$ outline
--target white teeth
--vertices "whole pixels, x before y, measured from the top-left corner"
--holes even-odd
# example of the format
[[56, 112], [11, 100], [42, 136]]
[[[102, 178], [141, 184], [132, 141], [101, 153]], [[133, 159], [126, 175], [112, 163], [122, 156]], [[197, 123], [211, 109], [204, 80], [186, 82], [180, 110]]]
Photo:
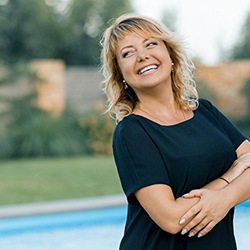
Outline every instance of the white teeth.
[[152, 70], [157, 69], [158, 66], [156, 65], [152, 65], [148, 66], [142, 69], [137, 73], [142, 74], [148, 71]]

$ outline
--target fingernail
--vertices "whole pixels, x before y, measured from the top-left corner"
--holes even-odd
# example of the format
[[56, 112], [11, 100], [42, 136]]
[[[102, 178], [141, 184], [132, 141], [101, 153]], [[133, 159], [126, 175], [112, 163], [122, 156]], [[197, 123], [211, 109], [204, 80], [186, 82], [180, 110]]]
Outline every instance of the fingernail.
[[183, 235], [187, 233], [187, 229], [183, 229], [181, 232], [182, 236]]
[[188, 236], [189, 237], [193, 237], [195, 234], [192, 232], [190, 232]]
[[199, 233], [197, 237], [199, 238], [203, 236], [202, 233]]
[[189, 195], [189, 193], [185, 193], [187, 194], [183, 194], [182, 197], [185, 197]]
[[183, 218], [179, 221], [179, 225], [183, 225], [185, 222], [185, 218]]

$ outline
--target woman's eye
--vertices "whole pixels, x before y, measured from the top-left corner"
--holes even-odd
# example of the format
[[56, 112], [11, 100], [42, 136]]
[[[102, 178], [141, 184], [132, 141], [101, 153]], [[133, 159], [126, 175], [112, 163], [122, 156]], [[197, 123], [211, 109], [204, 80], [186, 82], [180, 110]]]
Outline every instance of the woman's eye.
[[127, 57], [129, 52], [126, 52], [122, 54], [122, 58], [126, 58]]
[[157, 42], [149, 42], [147, 45], [147, 47], [153, 47], [157, 45]]
[[133, 54], [133, 51], [126, 51], [128, 52], [124, 52], [122, 55], [122, 58], [124, 58], [128, 57]]

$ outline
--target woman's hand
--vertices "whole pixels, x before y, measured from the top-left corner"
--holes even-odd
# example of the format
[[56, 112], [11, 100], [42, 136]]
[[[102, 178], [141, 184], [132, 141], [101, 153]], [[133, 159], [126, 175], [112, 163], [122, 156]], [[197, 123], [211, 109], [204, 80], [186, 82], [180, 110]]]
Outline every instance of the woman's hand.
[[[207, 189], [206, 190], [206, 185], [204, 189], [194, 190], [187, 194], [182, 197], [187, 198], [200, 197], [200, 201], [185, 214], [180, 220], [180, 224], [185, 224], [185, 222], [191, 220], [183, 229], [182, 234], [189, 232], [189, 236], [193, 236], [199, 232], [198, 236], [201, 237], [208, 233], [219, 221], [223, 219], [228, 212], [231, 207], [230, 203], [227, 202], [223, 194], [223, 190], [217, 190], [213, 188], [213, 190]], [[221, 176], [227, 180], [227, 181], [231, 182], [239, 176], [246, 170], [250, 168], [250, 153], [245, 153], [238, 157], [234, 162], [230, 168], [226, 173]], [[207, 188], [211, 188], [207, 184]]]
[[184, 226], [181, 233], [184, 234], [189, 232], [189, 237], [195, 236], [198, 232], [198, 237], [201, 237], [205, 235], [210, 231], [211, 231], [214, 226], [226, 216], [231, 207], [230, 200], [228, 196], [223, 189], [219, 190], [197, 189], [198, 190], [193, 190], [189, 193], [183, 196], [186, 198], [200, 197], [200, 201], [189, 210], [180, 220], [180, 224], [185, 224], [186, 220], [187, 221], [194, 216], [192, 220]]

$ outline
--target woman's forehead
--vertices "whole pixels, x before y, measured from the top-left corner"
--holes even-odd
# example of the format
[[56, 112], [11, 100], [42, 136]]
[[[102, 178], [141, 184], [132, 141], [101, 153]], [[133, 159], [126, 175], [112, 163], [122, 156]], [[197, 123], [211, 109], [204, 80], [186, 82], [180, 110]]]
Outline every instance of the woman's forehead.
[[117, 46], [126, 41], [134, 39], [139, 39], [144, 40], [153, 38], [157, 39], [161, 39], [159, 37], [159, 35], [153, 34], [150, 32], [138, 30], [133, 30], [135, 31], [124, 32], [117, 37]]
[[121, 31], [118, 37], [117, 37], [118, 39], [116, 40], [122, 40], [128, 36], [139, 36], [143, 38], [148, 38], [152, 36], [152, 33], [151, 32], [137, 29], [130, 29], [132, 30]]
[[126, 34], [125, 34], [117, 40], [116, 46], [116, 50], [120, 50], [124, 47], [132, 46], [134, 44], [147, 42], [145, 41], [152, 39], [153, 37], [148, 34], [142, 33], [144, 34], [139, 34], [136, 32], [131, 32]]

